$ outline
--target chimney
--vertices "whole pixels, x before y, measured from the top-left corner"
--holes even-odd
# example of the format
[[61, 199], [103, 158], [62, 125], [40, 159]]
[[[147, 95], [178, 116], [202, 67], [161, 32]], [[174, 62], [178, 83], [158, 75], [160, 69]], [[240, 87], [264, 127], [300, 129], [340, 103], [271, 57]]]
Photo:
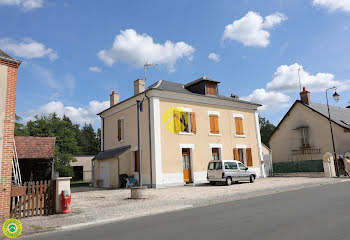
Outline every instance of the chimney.
[[310, 92], [305, 90], [307, 89], [304, 87], [303, 86], [303, 90], [304, 91], [300, 92], [300, 100], [304, 103], [308, 104], [308, 106], [311, 102], [310, 97]]
[[138, 79], [134, 81], [134, 95], [136, 95], [145, 91], [145, 81], [142, 79]]
[[110, 107], [111, 107], [119, 103], [119, 95], [117, 92], [116, 94], [114, 90], [110, 96]]
[[232, 98], [239, 99], [239, 96], [232, 93], [231, 93], [230, 97]]

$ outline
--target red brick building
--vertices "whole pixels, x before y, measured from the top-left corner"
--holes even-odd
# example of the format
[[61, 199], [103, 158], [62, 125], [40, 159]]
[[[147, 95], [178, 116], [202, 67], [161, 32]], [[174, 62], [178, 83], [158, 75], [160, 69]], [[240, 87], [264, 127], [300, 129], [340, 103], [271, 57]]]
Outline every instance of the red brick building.
[[18, 68], [22, 61], [16, 60], [5, 53], [0, 48], [0, 219], [8, 218], [10, 205], [10, 197], [11, 185], [13, 153], [14, 131], [16, 96], [17, 72]]

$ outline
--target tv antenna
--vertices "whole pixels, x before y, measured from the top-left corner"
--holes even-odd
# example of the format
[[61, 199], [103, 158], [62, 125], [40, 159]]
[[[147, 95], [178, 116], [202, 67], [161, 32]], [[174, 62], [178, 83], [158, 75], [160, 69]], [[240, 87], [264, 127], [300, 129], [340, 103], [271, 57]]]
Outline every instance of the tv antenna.
[[302, 89], [300, 77], [300, 71], [304, 70], [305, 68], [304, 69], [301, 65], [298, 69], [298, 75], [300, 90], [301, 93]]
[[144, 79], [146, 83], [146, 75], [147, 69], [153, 66], [157, 66], [159, 64], [151, 64], [147, 63], [147, 60], [146, 63], [144, 65]]

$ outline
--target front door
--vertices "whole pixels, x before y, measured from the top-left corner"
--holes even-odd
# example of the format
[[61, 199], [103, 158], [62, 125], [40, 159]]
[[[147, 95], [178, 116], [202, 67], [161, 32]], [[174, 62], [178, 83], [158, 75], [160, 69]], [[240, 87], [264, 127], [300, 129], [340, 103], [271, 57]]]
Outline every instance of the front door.
[[191, 162], [190, 149], [188, 149], [184, 148], [183, 150], [182, 148], [182, 154], [183, 168], [184, 182], [192, 182], [191, 169]]
[[110, 187], [109, 170], [109, 162], [107, 161], [101, 161], [100, 164], [100, 179], [104, 180], [103, 181], [103, 186], [101, 187], [108, 188]]

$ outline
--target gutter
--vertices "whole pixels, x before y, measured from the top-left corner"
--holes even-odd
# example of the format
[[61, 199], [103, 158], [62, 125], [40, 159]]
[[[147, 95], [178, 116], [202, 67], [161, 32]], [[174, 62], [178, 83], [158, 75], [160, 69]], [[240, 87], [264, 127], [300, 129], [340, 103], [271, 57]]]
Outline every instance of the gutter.
[[149, 131], [149, 143], [150, 161], [150, 187], [153, 188], [153, 177], [152, 160], [152, 141], [151, 132], [152, 134], [151, 127], [151, 112], [150, 108], [151, 106], [150, 99], [147, 95], [147, 91], [145, 91], [144, 94], [148, 101], [148, 113]]

